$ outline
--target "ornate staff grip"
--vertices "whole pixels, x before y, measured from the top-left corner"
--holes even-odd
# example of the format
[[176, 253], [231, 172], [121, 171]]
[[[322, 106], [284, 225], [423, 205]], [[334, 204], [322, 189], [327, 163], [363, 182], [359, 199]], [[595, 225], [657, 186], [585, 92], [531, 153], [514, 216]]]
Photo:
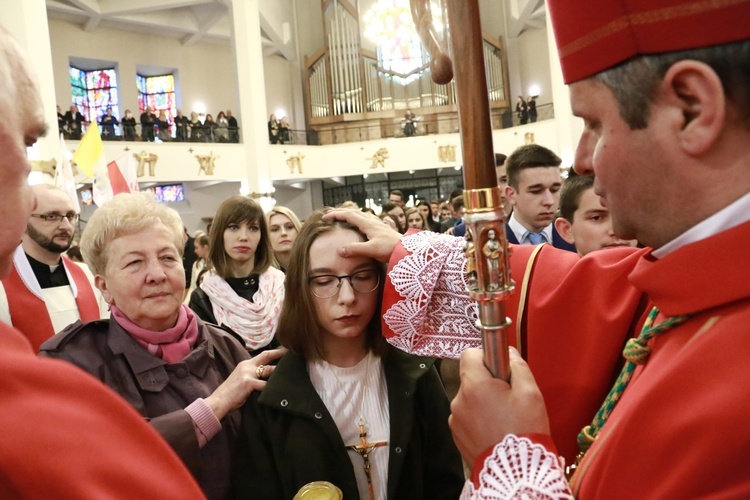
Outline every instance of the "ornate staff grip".
[[429, 54], [431, 59], [430, 65], [432, 80], [439, 84], [448, 84], [453, 78], [453, 73], [452, 62], [437, 36], [431, 11], [429, 0], [411, 0], [410, 4], [413, 18], [418, 34], [423, 45]]
[[[485, 364], [495, 377], [508, 381], [510, 377], [507, 331], [512, 322], [505, 316], [505, 303], [514, 286], [510, 276], [507, 239], [505, 233], [505, 216], [496, 177], [489, 103], [486, 81], [478, 0], [447, 0], [449, 27], [461, 36], [450, 36], [457, 93], [464, 172], [464, 197], [465, 211], [463, 220], [466, 225], [467, 282], [469, 295], [478, 302], [479, 320], [477, 325], [482, 333]], [[434, 61], [447, 56], [440, 46], [435, 35], [428, 0], [411, 0], [412, 13], [422, 41]], [[433, 69], [432, 76], [437, 83], [448, 83], [437, 79], [437, 72]]]

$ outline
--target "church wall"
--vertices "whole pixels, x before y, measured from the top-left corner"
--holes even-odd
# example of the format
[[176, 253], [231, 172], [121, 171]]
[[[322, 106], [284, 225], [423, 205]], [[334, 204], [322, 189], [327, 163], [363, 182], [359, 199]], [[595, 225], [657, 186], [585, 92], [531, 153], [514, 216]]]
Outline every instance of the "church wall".
[[496, 0], [480, 0], [479, 2], [482, 30], [487, 33], [496, 38], [503, 37], [505, 34], [502, 4]]
[[537, 100], [537, 106], [552, 103], [552, 85], [550, 73], [547, 33], [545, 29], [531, 29], [523, 32], [518, 38], [517, 48], [520, 58], [520, 74], [521, 88], [513, 90], [511, 103], [515, 103], [515, 96], [523, 95], [526, 99], [529, 95], [529, 89], [531, 85], [538, 85], [541, 90], [540, 96]]
[[[178, 69], [178, 103], [187, 114], [195, 101], [201, 100], [214, 117], [219, 109], [236, 108], [237, 86], [232, 51], [230, 45], [199, 43], [185, 47], [175, 39], [153, 35], [149, 36], [100, 27], [92, 32], [85, 32], [79, 27], [61, 20], [49, 19], [57, 102], [64, 110], [69, 106], [71, 93], [68, 75], [68, 56], [118, 61], [121, 113], [125, 108], [137, 111], [137, 92], [135, 84], [135, 69], [138, 64]], [[395, 140], [391, 139], [324, 147], [270, 146], [271, 178], [276, 182], [276, 204], [287, 206], [303, 218], [323, 203], [321, 179], [343, 175], [359, 175], [372, 172], [371, 157], [378, 148], [386, 147], [391, 155], [384, 168], [378, 167], [379, 171], [391, 172], [427, 168], [449, 168], [454, 165], [439, 162], [438, 146], [455, 145], [457, 158], [460, 163], [460, 139], [455, 133]], [[211, 216], [224, 198], [240, 192], [238, 179], [247, 177], [245, 151], [236, 145], [203, 144], [188, 153], [182, 144], [147, 145], [139, 143], [131, 153], [147, 150], [160, 156], [156, 176], [142, 181], [168, 182], [185, 181], [187, 201], [173, 205], [183, 217], [189, 230], [206, 229], [201, 217]], [[520, 82], [510, 95], [528, 94], [528, 86], [534, 82], [542, 88], [539, 104], [550, 103], [551, 93], [546, 30], [527, 30], [514, 42], [522, 63], [517, 78]], [[264, 69], [268, 115], [281, 106], [292, 116], [299, 115], [300, 95], [293, 80], [298, 71], [294, 64], [276, 55], [264, 59]], [[525, 133], [534, 132], [536, 142], [557, 151], [559, 141], [554, 122], [550, 121], [493, 132], [496, 151], [508, 153], [525, 142]], [[320, 0], [296, 0], [301, 55], [311, 54], [323, 45]], [[217, 154], [217, 177], [231, 180], [215, 184], [201, 182], [208, 178], [199, 172], [195, 154]], [[489, 0], [482, 0], [483, 28], [495, 37], [500, 35], [502, 12]], [[303, 154], [304, 174], [291, 172], [286, 160], [293, 154]], [[111, 159], [122, 155], [122, 143], [105, 143], [106, 158]], [[292, 118], [292, 128], [303, 128], [302, 120]], [[285, 186], [288, 182], [298, 182], [301, 189]]]
[[184, 47], [177, 39], [153, 35], [147, 35], [101, 27], [92, 32], [85, 32], [78, 26], [61, 20], [49, 19], [50, 36], [57, 103], [65, 110], [70, 106], [71, 96], [68, 68], [70, 56], [118, 62], [118, 88], [121, 117], [127, 108], [137, 115], [138, 106], [136, 81], [136, 68], [140, 65], [177, 70], [177, 103], [188, 116], [196, 102], [202, 102], [207, 112], [215, 117], [219, 110], [238, 107], [235, 99], [237, 82], [231, 50], [229, 44], [198, 43]]
[[323, 23], [321, 0], [296, 0], [298, 38], [299, 36], [301, 62], [303, 62], [305, 55], [311, 55], [324, 46]]
[[[293, 75], [292, 67], [296, 65], [277, 55], [272, 55], [264, 59], [264, 69], [267, 109], [269, 115], [274, 113], [279, 120], [282, 116], [286, 116], [293, 129], [297, 129], [304, 126], [303, 119], [297, 120], [295, 116], [295, 103]], [[282, 113], [278, 112], [281, 110], [285, 111]]]
[[[315, 203], [313, 199], [313, 190], [311, 185], [314, 182], [305, 182], [300, 184], [301, 189], [295, 187], [281, 186], [275, 186], [275, 197], [277, 206], [283, 206], [292, 210], [298, 217], [302, 221], [309, 216], [313, 209], [319, 208], [322, 202]], [[322, 199], [322, 190], [321, 192], [321, 201]]]

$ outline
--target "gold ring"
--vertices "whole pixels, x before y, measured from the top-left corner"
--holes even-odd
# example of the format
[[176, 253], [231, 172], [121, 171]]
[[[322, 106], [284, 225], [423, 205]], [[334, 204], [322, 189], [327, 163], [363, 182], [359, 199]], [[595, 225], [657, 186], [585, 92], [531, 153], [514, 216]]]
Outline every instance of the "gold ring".
[[265, 367], [265, 365], [261, 364], [256, 369], [256, 374], [259, 379], [263, 379], [263, 374]]

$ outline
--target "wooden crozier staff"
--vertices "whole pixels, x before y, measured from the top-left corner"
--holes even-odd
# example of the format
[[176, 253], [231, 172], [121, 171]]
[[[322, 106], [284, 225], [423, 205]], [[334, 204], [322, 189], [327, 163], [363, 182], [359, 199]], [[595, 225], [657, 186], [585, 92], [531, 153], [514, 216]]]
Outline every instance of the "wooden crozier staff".
[[478, 302], [479, 319], [478, 326], [481, 330], [485, 364], [494, 376], [508, 381], [510, 377], [507, 331], [511, 323], [505, 314], [505, 302], [514, 288], [510, 278], [507, 241], [505, 233], [505, 216], [496, 177], [489, 104], [482, 47], [482, 34], [477, 0], [447, 0], [452, 56], [452, 64], [435, 35], [428, 0], [411, 0], [411, 10], [421, 40], [433, 59], [431, 67], [433, 80], [444, 85], [451, 80], [451, 65], [455, 77], [463, 158], [465, 210], [463, 220], [466, 225], [467, 282], [470, 296]]

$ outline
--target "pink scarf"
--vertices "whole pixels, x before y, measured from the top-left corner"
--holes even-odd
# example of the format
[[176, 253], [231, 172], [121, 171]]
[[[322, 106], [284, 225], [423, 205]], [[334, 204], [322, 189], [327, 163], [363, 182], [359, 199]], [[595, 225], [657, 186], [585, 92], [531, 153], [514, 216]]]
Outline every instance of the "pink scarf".
[[153, 331], [142, 328], [134, 323], [120, 310], [114, 305], [110, 306], [111, 313], [118, 324], [134, 339], [151, 354], [159, 357], [169, 364], [179, 362], [191, 352], [198, 338], [198, 327], [193, 311], [183, 304], [180, 308], [176, 326], [163, 331]]
[[227, 282], [213, 271], [209, 271], [204, 277], [201, 287], [210, 299], [214, 315], [218, 324], [227, 326], [244, 339], [247, 347], [254, 350], [264, 347], [270, 343], [274, 336], [285, 294], [284, 281], [284, 273], [270, 266], [266, 271], [260, 275], [258, 291], [254, 294], [252, 302], [240, 297], [230, 286]]

